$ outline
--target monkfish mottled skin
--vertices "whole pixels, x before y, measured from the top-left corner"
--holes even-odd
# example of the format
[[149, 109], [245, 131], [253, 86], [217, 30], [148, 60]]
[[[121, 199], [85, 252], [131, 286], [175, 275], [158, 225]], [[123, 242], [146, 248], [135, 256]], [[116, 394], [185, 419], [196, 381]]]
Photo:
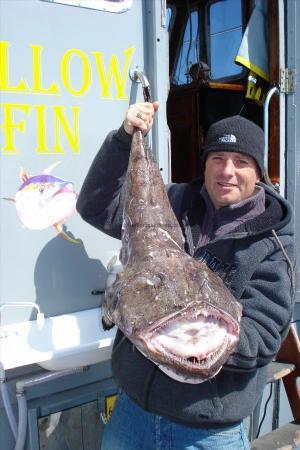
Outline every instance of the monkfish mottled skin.
[[203, 263], [196, 260], [184, 251], [184, 238], [179, 224], [170, 204], [160, 172], [151, 152], [147, 147], [140, 131], [136, 130], [133, 135], [132, 144], [126, 181], [126, 195], [123, 214], [122, 245], [120, 256], [124, 271], [118, 275], [116, 281], [106, 292], [104, 301], [102, 322], [105, 330], [117, 325], [128, 339], [148, 358], [171, 377], [182, 382], [197, 383], [207, 380], [218, 372], [238, 343], [241, 307], [219, 277]]

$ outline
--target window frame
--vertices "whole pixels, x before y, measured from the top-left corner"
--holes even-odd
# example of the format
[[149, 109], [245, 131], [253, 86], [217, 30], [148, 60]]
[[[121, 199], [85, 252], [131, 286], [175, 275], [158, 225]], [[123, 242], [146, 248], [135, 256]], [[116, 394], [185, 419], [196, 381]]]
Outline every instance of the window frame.
[[[205, 8], [205, 45], [207, 54], [206, 55], [207, 59], [207, 63], [211, 69], [210, 61], [211, 62], [211, 44], [210, 21], [210, 15], [209, 10], [213, 4], [218, 3], [223, 0], [211, 0], [206, 3]], [[211, 78], [210, 76], [210, 81], [214, 83], [221, 83], [235, 81], [243, 79], [247, 73], [247, 69], [241, 65], [241, 72], [237, 74], [223, 77], [219, 78]], [[245, 12], [245, 5], [244, 0], [239, 0], [241, 1], [242, 37], [243, 38], [246, 26]], [[242, 38], [241, 41], [242, 43]]]
[[[203, 22], [201, 18], [201, 14], [203, 14], [202, 9], [203, 8], [199, 8], [199, 5], [194, 5], [196, 6], [192, 7], [188, 10], [187, 10], [184, 22], [184, 25], [181, 32], [179, 43], [177, 50], [173, 68], [171, 76], [171, 84], [178, 87], [183, 86], [187, 86], [191, 85], [192, 81], [192, 80], [187, 83], [181, 84], [173, 83], [173, 82], [176, 78], [175, 76], [177, 71], [177, 67], [182, 49], [183, 49], [183, 43], [185, 32], [187, 26], [189, 21], [189, 17], [193, 12], [197, 11], [198, 17], [198, 35], [199, 37], [202, 33], [201, 28]], [[199, 38], [198, 48], [199, 46], [199, 52], [198, 57], [200, 62], [201, 54], [201, 47], [200, 45], [201, 43]]]
[[170, 20], [168, 25], [168, 27], [166, 23], [166, 28], [169, 34], [169, 37], [171, 34], [173, 29], [176, 16], [176, 6], [172, 4], [168, 4], [166, 8], [171, 10], [171, 15]]

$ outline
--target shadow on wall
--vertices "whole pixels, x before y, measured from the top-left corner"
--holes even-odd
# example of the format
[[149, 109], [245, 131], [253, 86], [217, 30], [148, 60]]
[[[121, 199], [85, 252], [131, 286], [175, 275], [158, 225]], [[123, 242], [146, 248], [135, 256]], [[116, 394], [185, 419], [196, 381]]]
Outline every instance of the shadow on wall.
[[[40, 253], [35, 266], [34, 275], [34, 280], [36, 291], [36, 302], [40, 307], [46, 318], [47, 317], [98, 307], [101, 299], [101, 295], [92, 295], [91, 290], [104, 291], [107, 274], [107, 270], [99, 260], [89, 258], [83, 243], [75, 244], [68, 242], [59, 235], [47, 243]], [[73, 238], [72, 234], [68, 232], [69, 236]], [[34, 311], [31, 318], [35, 318]]]

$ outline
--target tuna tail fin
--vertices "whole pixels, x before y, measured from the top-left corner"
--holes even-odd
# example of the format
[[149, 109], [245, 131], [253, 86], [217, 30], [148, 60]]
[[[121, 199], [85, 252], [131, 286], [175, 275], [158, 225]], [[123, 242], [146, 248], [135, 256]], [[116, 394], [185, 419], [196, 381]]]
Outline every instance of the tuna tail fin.
[[1, 200], [12, 201], [10, 202], [15, 202], [15, 199], [13, 198], [1, 197]]
[[70, 237], [64, 230], [62, 225], [60, 224], [54, 224], [53, 226], [57, 231], [63, 238], [71, 243], [75, 244], [79, 244], [82, 242], [79, 240], [77, 240]]

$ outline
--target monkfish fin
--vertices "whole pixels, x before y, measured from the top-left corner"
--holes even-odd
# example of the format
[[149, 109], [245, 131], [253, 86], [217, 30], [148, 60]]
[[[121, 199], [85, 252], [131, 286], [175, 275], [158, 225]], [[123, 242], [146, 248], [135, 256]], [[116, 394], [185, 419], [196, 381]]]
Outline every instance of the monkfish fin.
[[114, 327], [115, 325], [108, 317], [103, 315], [101, 320], [102, 322], [102, 326], [105, 331], [107, 331]]
[[53, 226], [62, 237], [66, 240], [72, 243], [76, 244], [80, 244], [82, 242], [79, 240], [77, 240], [70, 237], [64, 230], [62, 225], [60, 224], [54, 224]]

